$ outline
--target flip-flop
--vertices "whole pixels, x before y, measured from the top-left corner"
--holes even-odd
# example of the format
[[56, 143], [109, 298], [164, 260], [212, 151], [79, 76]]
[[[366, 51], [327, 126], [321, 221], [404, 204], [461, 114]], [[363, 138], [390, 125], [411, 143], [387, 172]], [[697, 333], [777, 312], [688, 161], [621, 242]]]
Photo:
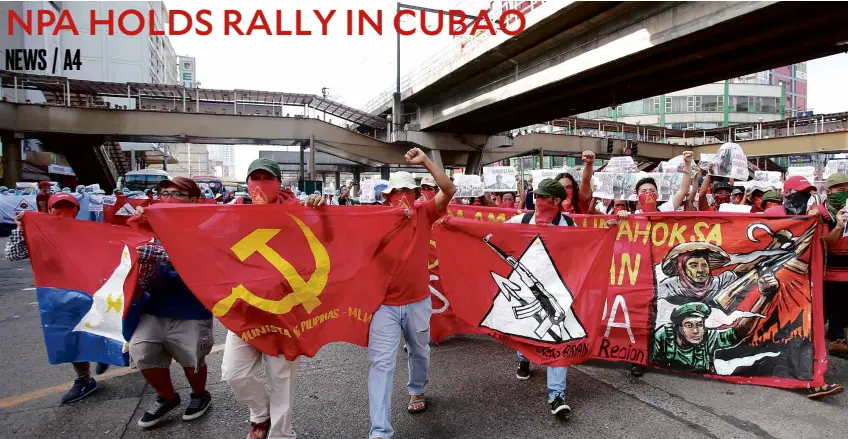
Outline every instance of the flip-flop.
[[813, 399], [815, 400], [820, 399], [826, 396], [830, 396], [839, 394], [844, 391], [844, 386], [837, 384], [826, 384], [821, 387], [816, 388], [811, 390], [809, 394], [807, 395], [809, 399]]
[[418, 398], [411, 397], [407, 409], [410, 414], [415, 414], [423, 412], [427, 410], [427, 402], [424, 397]]

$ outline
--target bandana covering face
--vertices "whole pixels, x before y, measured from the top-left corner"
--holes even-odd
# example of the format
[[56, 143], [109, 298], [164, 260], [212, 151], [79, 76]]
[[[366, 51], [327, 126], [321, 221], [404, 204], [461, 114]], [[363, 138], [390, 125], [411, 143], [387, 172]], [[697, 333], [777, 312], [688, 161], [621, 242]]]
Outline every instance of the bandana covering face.
[[69, 218], [72, 219], [76, 217], [77, 213], [77, 209], [74, 207], [67, 207], [63, 206], [61, 207], [52, 207], [50, 214], [53, 216], [57, 216], [65, 218]]
[[[729, 194], [723, 194], [719, 195], [717, 194], [713, 196], [717, 206], [722, 204], [729, 203], [731, 198]], [[758, 205], [759, 203], [755, 201], [755, 205]]]
[[535, 223], [538, 225], [546, 225], [551, 224], [558, 214], [559, 216], [559, 207], [550, 201], [540, 198], [535, 200], [536, 201], [535, 212]]
[[392, 194], [388, 197], [392, 207], [399, 207], [405, 209], [410, 209], [414, 204], [414, 195], [403, 192], [399, 192], [401, 193]]
[[500, 203], [500, 207], [507, 208], [514, 208], [515, 204], [515, 202], [513, 201], [503, 201]]
[[650, 192], [646, 193], [640, 194], [638, 200], [641, 211], [646, 213], [651, 212], [658, 212], [657, 205], [656, 200], [657, 202], [658, 195], [657, 193]]
[[829, 212], [834, 220], [836, 219], [839, 210], [844, 207], [848, 198], [848, 192], [840, 192], [838, 193], [833, 193], [827, 194], [827, 207]]
[[276, 180], [263, 180], [259, 181], [250, 181], [247, 183], [248, 187], [248, 192], [253, 204], [267, 204], [271, 202], [279, 191], [280, 189], [280, 183]]
[[802, 214], [806, 213], [808, 206], [808, 202], [812, 197], [810, 192], [796, 192], [786, 196], [784, 199], [784, 207], [785, 213], [792, 215]]
[[612, 213], [615, 214], [622, 211], [626, 211], [626, 207], [620, 206], [616, 206], [615, 208], [614, 206]]
[[435, 198], [436, 192], [434, 191], [422, 191], [422, 195], [425, 201], [427, 201], [431, 200]]
[[[756, 198], [752, 199], [752, 204], [751, 213], [757, 213], [765, 211], [762, 207], [762, 199], [760, 198]], [[720, 204], [718, 200], [716, 198], [717, 204]]]

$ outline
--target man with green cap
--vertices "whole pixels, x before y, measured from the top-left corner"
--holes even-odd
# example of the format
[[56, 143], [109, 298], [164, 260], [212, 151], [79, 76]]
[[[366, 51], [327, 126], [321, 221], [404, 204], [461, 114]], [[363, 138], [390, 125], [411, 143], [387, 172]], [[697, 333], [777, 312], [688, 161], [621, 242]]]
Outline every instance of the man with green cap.
[[[299, 358], [289, 362], [284, 356], [272, 356], [264, 354], [243, 340], [231, 331], [227, 331], [222, 364], [222, 379], [230, 385], [238, 401], [248, 406], [250, 414], [250, 431], [247, 438], [253, 439], [276, 438], [296, 438], [292, 428], [293, 400]], [[258, 158], [251, 163], [248, 169], [247, 183], [250, 199], [239, 198], [232, 204], [295, 204], [300, 202], [290, 189], [281, 189], [281, 170], [276, 162], [267, 158]], [[305, 204], [316, 207], [324, 203], [321, 195], [311, 195]], [[271, 389], [269, 393], [262, 378], [257, 375], [264, 362], [265, 370]]]
[[781, 207], [781, 203], [782, 199], [781, 194], [778, 190], [774, 189], [767, 189], [763, 194], [761, 200], [761, 208], [763, 212], [768, 209], [776, 207]]
[[289, 189], [281, 189], [281, 180], [282, 174], [279, 166], [274, 160], [267, 158], [258, 158], [251, 163], [248, 169], [247, 182], [249, 198], [237, 198], [233, 204], [281, 204], [296, 203], [298, 200], [294, 193]]
[[[652, 363], [658, 366], [684, 372], [716, 373], [714, 362], [714, 355], [716, 350], [729, 348], [737, 345], [753, 331], [758, 318], [753, 316], [743, 318], [733, 327], [721, 330], [706, 327], [705, 322], [712, 310], [708, 305], [702, 302], [690, 302], [675, 308], [670, 317], [670, 322], [655, 330], [652, 354]], [[764, 310], [774, 293], [762, 296], [766, 299], [758, 301], [751, 313], [756, 314]]]
[[[507, 223], [518, 224], [531, 224], [539, 226], [575, 226], [574, 220], [562, 213], [562, 202], [567, 198], [567, 193], [563, 185], [556, 180], [547, 178], [541, 181], [538, 186], [533, 192], [535, 208], [533, 212], [519, 214], [511, 218]], [[551, 413], [555, 415], [568, 415], [572, 409], [566, 404], [566, 397], [567, 367], [549, 367], [547, 369], [547, 401], [550, 406]], [[518, 351], [519, 365], [515, 376], [522, 381], [529, 380], [531, 374], [529, 360]]]

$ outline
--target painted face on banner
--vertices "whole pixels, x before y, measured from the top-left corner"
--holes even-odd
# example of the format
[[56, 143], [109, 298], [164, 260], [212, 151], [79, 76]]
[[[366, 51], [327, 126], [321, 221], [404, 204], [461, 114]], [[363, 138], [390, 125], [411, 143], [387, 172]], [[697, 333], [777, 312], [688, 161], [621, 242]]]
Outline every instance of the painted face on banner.
[[701, 317], [688, 317], [690, 318], [685, 318], [681, 324], [681, 334], [685, 341], [691, 344], [697, 345], [703, 343], [705, 332], [704, 319]]
[[689, 277], [693, 281], [697, 283], [704, 283], [708, 281], [711, 275], [710, 267], [706, 259], [701, 257], [694, 257], [688, 259], [685, 263], [685, 275]]

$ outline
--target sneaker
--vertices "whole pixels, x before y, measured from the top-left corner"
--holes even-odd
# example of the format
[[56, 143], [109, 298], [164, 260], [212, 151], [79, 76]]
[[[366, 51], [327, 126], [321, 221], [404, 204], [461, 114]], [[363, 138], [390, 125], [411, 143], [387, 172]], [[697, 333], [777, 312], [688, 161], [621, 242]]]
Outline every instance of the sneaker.
[[96, 375], [101, 375], [107, 371], [109, 369], [110, 365], [105, 363], [99, 363], [99, 361], [96, 365], [95, 372]]
[[165, 401], [162, 397], [157, 395], [156, 399], [149, 409], [143, 415], [137, 424], [143, 428], [148, 428], [153, 426], [160, 422], [164, 417], [169, 412], [180, 405], [181, 401], [179, 394], [175, 394], [175, 398], [170, 401]]
[[94, 391], [97, 387], [96, 381], [92, 378], [87, 381], [83, 381], [83, 379], [79, 378], [74, 381], [72, 388], [61, 398], [61, 404], [66, 404], [78, 401], [84, 398]]
[[530, 366], [530, 361], [519, 361], [519, 366], [517, 370], [516, 375], [517, 379], [522, 380], [527, 380], [531, 377]]
[[246, 439], [266, 439], [269, 430], [271, 425], [270, 418], [264, 422], [260, 423], [255, 423], [251, 422], [251, 429]]
[[645, 368], [644, 365], [633, 363], [630, 368], [630, 372], [632, 376], [636, 377], [640, 377], [644, 375]]
[[555, 415], [561, 414], [566, 416], [570, 413], [571, 409], [564, 401], [561, 396], [557, 396], [550, 404], [551, 406], [551, 413]]
[[190, 402], [182, 418], [184, 421], [188, 421], [196, 419], [204, 415], [210, 406], [211, 404], [211, 395], [207, 390], [206, 392], [199, 394], [192, 393]]

